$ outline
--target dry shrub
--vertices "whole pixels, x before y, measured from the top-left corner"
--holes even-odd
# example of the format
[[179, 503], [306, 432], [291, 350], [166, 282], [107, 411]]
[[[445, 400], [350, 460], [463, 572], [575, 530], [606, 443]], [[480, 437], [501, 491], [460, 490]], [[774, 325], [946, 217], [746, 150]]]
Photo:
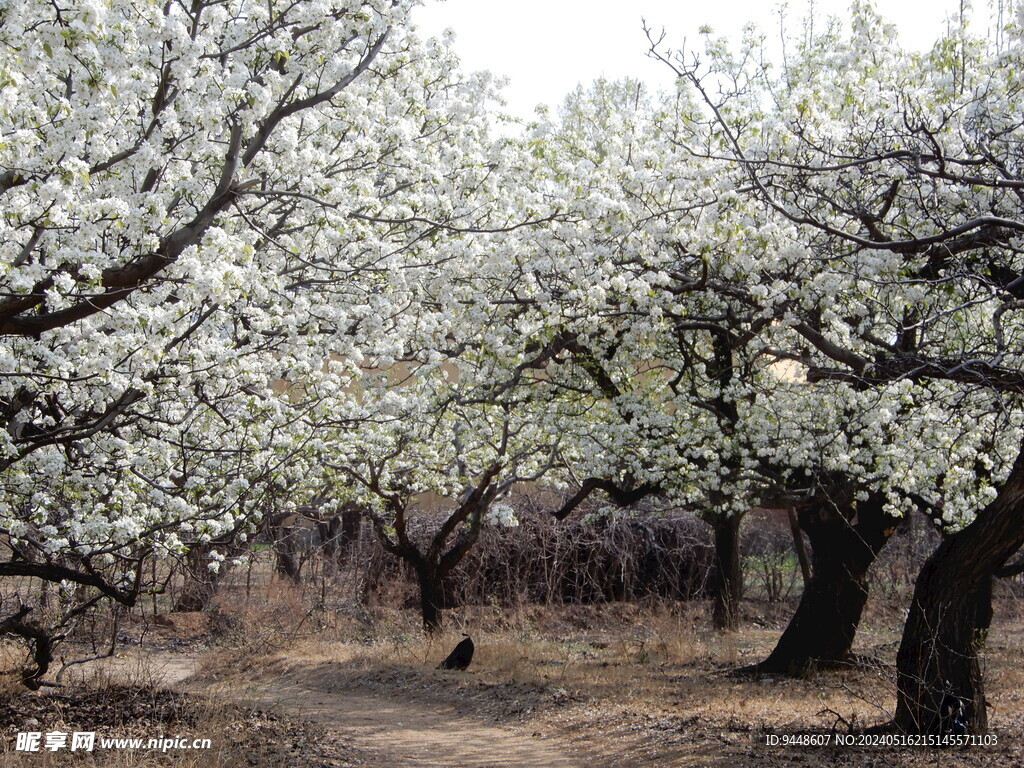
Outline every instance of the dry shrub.
[[[518, 527], [485, 527], [477, 543], [448, 578], [445, 597], [448, 608], [468, 604], [517, 605], [527, 603], [551, 605], [586, 604], [654, 598], [684, 600], [705, 597], [713, 555], [708, 527], [686, 514], [631, 513], [613, 517], [583, 517], [564, 522], [557, 521], [548, 512], [522, 502], [517, 510]], [[357, 585], [364, 599], [374, 595], [381, 603], [410, 605], [418, 600], [413, 572], [377, 545], [368, 526], [363, 527], [360, 538], [362, 546], [352, 551], [346, 571]], [[410, 526], [413, 539], [427, 540], [437, 523], [425, 516]]]
[[871, 589], [880, 596], [901, 600], [908, 599], [913, 590], [914, 584], [921, 567], [941, 541], [941, 537], [935, 527], [923, 515], [911, 514], [902, 523], [879, 555], [868, 576]]
[[753, 513], [747, 516], [743, 527], [741, 548], [745, 580], [745, 594], [749, 597], [757, 596], [772, 602], [789, 599], [802, 585], [799, 563], [794, 548], [793, 536], [789, 524], [765, 512]]

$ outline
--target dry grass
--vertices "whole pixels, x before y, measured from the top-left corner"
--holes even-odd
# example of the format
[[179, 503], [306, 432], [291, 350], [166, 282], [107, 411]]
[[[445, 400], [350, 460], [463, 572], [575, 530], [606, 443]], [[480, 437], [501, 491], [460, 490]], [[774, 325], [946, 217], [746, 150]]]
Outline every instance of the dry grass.
[[[1008, 767], [1024, 765], [1024, 668], [1020, 663], [1024, 634], [1024, 603], [1006, 591], [999, 599], [986, 662], [992, 727], [1001, 742], [994, 748], [923, 750], [884, 748], [767, 747], [766, 735], [844, 733], [887, 720], [895, 701], [893, 665], [905, 606], [898, 599], [871, 599], [855, 648], [865, 661], [857, 667], [818, 673], [804, 679], [734, 677], [731, 670], [767, 656], [793, 611], [793, 603], [744, 603], [744, 629], [728, 636], [711, 631], [707, 604], [666, 602], [555, 607], [479, 605], [448, 614], [448, 631], [429, 639], [423, 635], [415, 609], [373, 608], [304, 592], [285, 580], [268, 579], [255, 590], [229, 586], [209, 616], [172, 616], [168, 624], [132, 630], [139, 661], [119, 659], [117, 672], [93, 678], [92, 688], [73, 693], [75, 705], [51, 705], [44, 718], [24, 699], [21, 720], [1, 723], [6, 729], [0, 767], [94, 765], [121, 767], [190, 766], [362, 765], [391, 767], [387, 757], [342, 746], [344, 726], [334, 733], [237, 703], [239, 699], [286, 687], [297, 697], [361, 697], [365, 700], [451, 709], [469, 719], [542, 736], [595, 766], [794, 766], [798, 765]], [[153, 735], [152, 712], [117, 721], [113, 710], [131, 713], [131, 705], [159, 688], [158, 672], [167, 659], [190, 659], [202, 649], [189, 694], [175, 694], [178, 720], [169, 720], [181, 733], [215, 734], [215, 751], [169, 757], [119, 751], [81, 761], [64, 754], [13, 755], [13, 728], [58, 729], [110, 730], [112, 736]], [[462, 630], [472, 633], [477, 651], [468, 673], [441, 672], [435, 666], [461, 638]], [[87, 703], [97, 685], [114, 708], [104, 714]], [[4, 668], [17, 667], [17, 653], [0, 645]], [[37, 696], [6, 688], [0, 701]]]
[[[211, 656], [207, 675], [235, 681], [261, 673], [268, 682], [286, 676], [292, 685], [315, 691], [349, 690], [388, 699], [452, 706], [466, 715], [548, 736], [583, 754], [595, 765], [619, 765], [626, 749], [630, 765], [784, 766], [805, 764], [878, 765], [1018, 766], [1024, 763], [1019, 737], [1024, 733], [1024, 672], [1019, 663], [1024, 632], [1017, 621], [1015, 604], [1006, 602], [990, 638], [987, 675], [993, 731], [1000, 739], [999, 747], [964, 750], [922, 750], [889, 748], [827, 749], [768, 747], [764, 740], [769, 734], [842, 734], [888, 720], [895, 700], [893, 665], [903, 607], [896, 602], [872, 606], [856, 647], [865, 662], [854, 668], [817, 673], [805, 679], [734, 677], [731, 670], [765, 657], [775, 643], [792, 607], [776, 605], [750, 606], [744, 630], [725, 636], [709, 631], [705, 605], [695, 604], [610, 605], [601, 607], [524, 608], [511, 612], [484, 606], [460, 612], [448, 632], [428, 639], [419, 632], [413, 611], [380, 610], [371, 618], [338, 618], [321, 632], [300, 632], [268, 649], [263, 659]], [[472, 633], [477, 650], [469, 673], [438, 672], [434, 667], [461, 638], [462, 628]]]
[[[64, 768], [72, 766], [95, 766], [105, 768], [242, 768], [274, 768], [294, 762], [296, 753], [303, 755], [302, 765], [337, 768], [359, 764], [354, 751], [313, 725], [242, 705], [232, 697], [169, 690], [164, 675], [166, 665], [180, 660], [160, 653], [126, 654], [93, 670], [88, 681], [79, 680], [62, 688], [31, 692], [15, 683], [3, 685], [0, 694], [0, 768], [30, 765], [42, 768]], [[72, 733], [77, 731], [94, 732], [97, 738], [93, 751], [69, 750], [26, 752], [14, 750], [18, 732], [54, 732]], [[103, 748], [98, 740], [103, 737], [122, 739], [179, 738], [211, 740], [211, 748], [190, 750], [174, 748], [164, 751], [147, 749]]]

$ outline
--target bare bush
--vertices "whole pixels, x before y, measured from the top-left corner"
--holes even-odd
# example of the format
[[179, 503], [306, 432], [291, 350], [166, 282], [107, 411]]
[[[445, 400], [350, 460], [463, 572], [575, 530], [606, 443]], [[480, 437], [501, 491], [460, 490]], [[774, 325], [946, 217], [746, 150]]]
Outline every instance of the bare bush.
[[911, 515], [905, 519], [880, 555], [869, 575], [871, 589], [891, 598], [909, 598], [916, 578], [923, 564], [936, 548], [941, 540], [941, 535], [931, 523], [923, 515]]
[[741, 547], [744, 570], [748, 584], [757, 594], [770, 602], [776, 602], [792, 597], [796, 586], [800, 581], [800, 567], [794, 547], [792, 532], [784, 521], [767, 512], [763, 514], [751, 514], [745, 527]]
[[[444, 582], [445, 608], [469, 604], [583, 604], [636, 600], [650, 597], [683, 600], [706, 597], [714, 552], [706, 525], [683, 513], [661, 514], [637, 511], [610, 517], [585, 516], [568, 522], [557, 522], [548, 510], [526, 496], [516, 500], [517, 527], [485, 526], [477, 544]], [[374, 597], [382, 602], [411, 604], [416, 601], [415, 574], [388, 553], [383, 552], [365, 523], [358, 535], [352, 535], [343, 569], [327, 547], [320, 547], [308, 573], [321, 582], [325, 597], [344, 583], [364, 601]], [[432, 533], [430, 518], [420, 518], [409, 534], [426, 540]]]

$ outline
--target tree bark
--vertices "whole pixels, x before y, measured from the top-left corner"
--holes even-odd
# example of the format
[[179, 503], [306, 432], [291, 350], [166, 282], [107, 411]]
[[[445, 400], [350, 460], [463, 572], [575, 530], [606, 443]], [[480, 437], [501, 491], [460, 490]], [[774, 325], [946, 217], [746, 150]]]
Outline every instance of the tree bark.
[[926, 562], [916, 581], [914, 595], [897, 658], [897, 706], [894, 725], [904, 732], [931, 734], [983, 734], [988, 728], [984, 683], [980, 660], [992, 614], [991, 593], [994, 575], [1024, 543], [1024, 452], [1023, 448], [997, 497], [963, 530], [946, 538]]
[[425, 562], [416, 563], [416, 567], [421, 599], [421, 613], [424, 630], [428, 633], [433, 633], [439, 631], [442, 625], [442, 611], [444, 607], [443, 590], [443, 578], [438, 569]]
[[344, 566], [359, 536], [359, 531], [362, 514], [358, 508], [348, 507], [325, 519], [321, 518], [316, 520], [316, 525], [326, 559], [339, 566]]
[[797, 675], [804, 674], [810, 667], [840, 663], [850, 659], [852, 645], [868, 595], [867, 572], [895, 530], [899, 520], [883, 513], [881, 499], [874, 498], [867, 501], [836, 508], [833, 502], [825, 499], [801, 506], [798, 514], [800, 525], [811, 542], [812, 574], [793, 617], [771, 654], [753, 669], [757, 671]]
[[739, 606], [742, 596], [743, 587], [739, 540], [739, 531], [743, 514], [718, 514], [713, 517], [711, 523], [714, 532], [715, 564], [713, 626], [720, 631], [733, 631], [738, 628], [739, 618]]
[[[383, 492], [378, 485], [371, 484], [370, 488], [388, 502], [395, 515], [393, 523], [389, 525], [386, 519], [367, 507], [366, 512], [384, 549], [412, 565], [417, 574], [421, 597], [421, 613], [425, 631], [429, 634], [440, 629], [445, 601], [444, 591], [445, 580], [476, 542], [482, 526], [483, 516], [494, 500], [507, 490], [514, 478], [498, 483], [495, 479], [504, 466], [502, 461], [495, 461], [479, 477], [475, 485], [468, 488], [461, 498], [457, 507], [443, 521], [424, 552], [409, 536], [407, 529], [407, 507], [398, 495]], [[453, 534], [457, 537], [446, 550], [446, 543]]]
[[55, 643], [52, 633], [36, 622], [26, 620], [26, 616], [33, 610], [29, 607], [23, 605], [17, 613], [0, 621], [0, 633], [21, 636], [32, 648], [32, 664], [22, 670], [22, 683], [31, 690], [37, 690], [42, 686], [41, 679], [47, 671], [52, 660]]
[[289, 513], [275, 515], [269, 519], [268, 529], [272, 539], [275, 555], [275, 564], [276, 570], [279, 574], [288, 578], [297, 584], [301, 584], [301, 576], [302, 562], [297, 541], [298, 526], [294, 525], [294, 516]]
[[790, 502], [787, 506], [787, 516], [790, 524], [791, 534], [793, 539], [795, 551], [799, 562], [804, 589], [806, 590], [811, 580], [811, 569], [798, 519], [796, 513], [794, 505]]

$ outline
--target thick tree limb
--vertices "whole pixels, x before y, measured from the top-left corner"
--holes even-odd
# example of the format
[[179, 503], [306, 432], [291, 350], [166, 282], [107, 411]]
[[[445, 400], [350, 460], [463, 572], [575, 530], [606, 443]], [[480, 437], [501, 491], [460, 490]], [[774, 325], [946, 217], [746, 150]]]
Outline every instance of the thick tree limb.
[[905, 379], [916, 381], [937, 379], [990, 388], [997, 391], [1024, 394], [1024, 372], [976, 359], [937, 358], [929, 359], [916, 356], [905, 355], [888, 357], [879, 360], [861, 373], [852, 372], [848, 370], [813, 367], [808, 369], [807, 378], [808, 382], [829, 381], [845, 382], [860, 387], [870, 387]]
[[592, 477], [585, 480], [577, 492], [557, 510], [552, 513], [556, 519], [563, 520], [567, 517], [595, 490], [602, 490], [618, 505], [624, 507], [631, 505], [650, 495], [656, 495], [664, 492], [660, 485], [646, 483], [633, 488], [626, 488], [618, 486], [610, 480]]
[[96, 573], [89, 573], [69, 568], [55, 563], [19, 561], [0, 562], [0, 577], [9, 576], [18, 576], [36, 578], [55, 583], [66, 581], [95, 588], [108, 597], [123, 605], [130, 607], [136, 603], [137, 589], [126, 592], [113, 586]]

